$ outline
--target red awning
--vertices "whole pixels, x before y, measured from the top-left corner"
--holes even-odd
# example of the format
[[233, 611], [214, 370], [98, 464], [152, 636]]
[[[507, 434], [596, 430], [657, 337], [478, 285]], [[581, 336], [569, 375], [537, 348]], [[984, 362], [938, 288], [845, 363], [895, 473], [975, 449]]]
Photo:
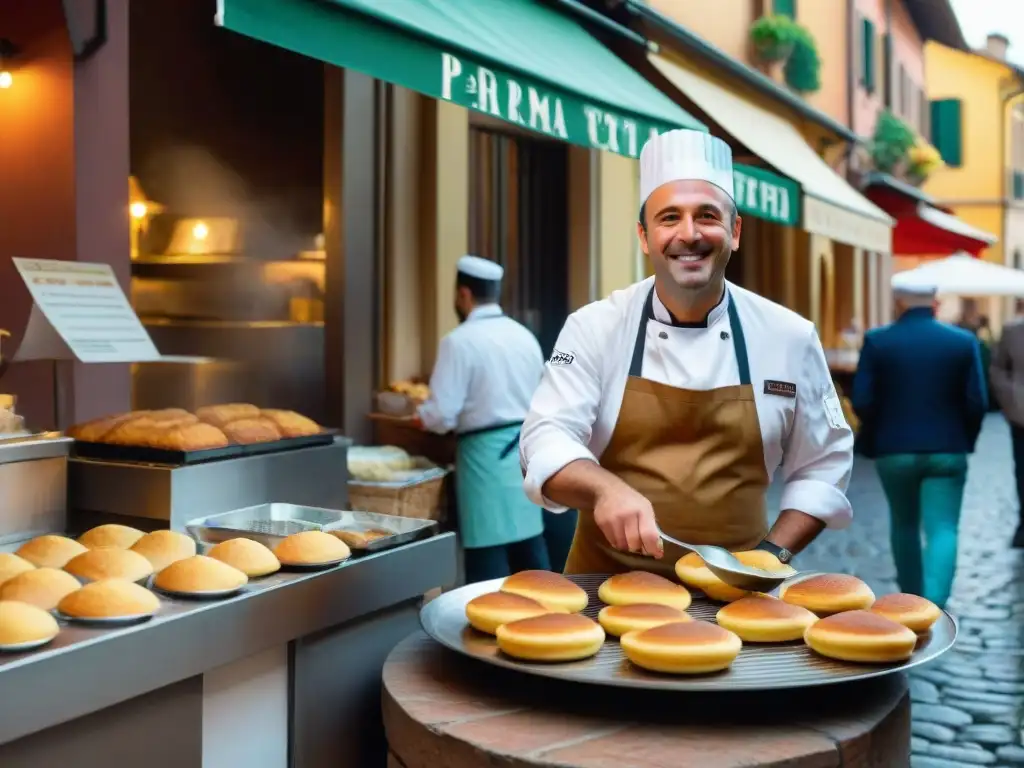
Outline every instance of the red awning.
[[993, 235], [968, 224], [954, 215], [947, 209], [907, 196], [896, 190], [882, 185], [873, 185], [865, 191], [866, 196], [896, 220], [896, 225], [893, 231], [893, 254], [901, 256], [931, 256], [944, 257], [959, 252], [966, 252], [976, 257], [980, 256], [981, 251], [995, 243], [998, 238]]

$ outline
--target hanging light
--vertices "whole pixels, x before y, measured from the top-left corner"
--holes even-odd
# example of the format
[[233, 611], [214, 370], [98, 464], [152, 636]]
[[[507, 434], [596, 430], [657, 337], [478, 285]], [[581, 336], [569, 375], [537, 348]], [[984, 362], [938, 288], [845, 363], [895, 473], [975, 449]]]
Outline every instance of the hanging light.
[[10, 67], [10, 62], [17, 54], [18, 50], [11, 41], [5, 38], [0, 38], [0, 89], [7, 89], [11, 87], [14, 79]]

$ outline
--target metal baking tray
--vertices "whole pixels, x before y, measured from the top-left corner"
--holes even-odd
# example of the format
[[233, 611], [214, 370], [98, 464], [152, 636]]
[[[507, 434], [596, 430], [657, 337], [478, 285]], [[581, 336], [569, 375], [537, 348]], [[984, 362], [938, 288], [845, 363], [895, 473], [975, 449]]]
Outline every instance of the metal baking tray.
[[435, 521], [356, 511], [341, 511], [281, 503], [269, 503], [193, 520], [185, 524], [189, 534], [200, 543], [210, 545], [233, 538], [244, 537], [260, 542], [272, 549], [284, 538], [295, 533], [311, 530], [333, 531], [338, 530], [365, 531], [373, 529], [389, 531], [392, 535], [376, 539], [360, 550], [369, 552], [383, 550], [422, 538], [433, 533], [437, 526]]
[[337, 430], [326, 430], [315, 435], [288, 438], [267, 442], [247, 444], [234, 444], [221, 448], [190, 451], [167, 450], [142, 446], [132, 446], [76, 441], [72, 452], [76, 457], [89, 459], [151, 464], [188, 465], [235, 458], [273, 453], [320, 445], [328, 445], [334, 441]]
[[[913, 656], [904, 663], [880, 665], [855, 664], [828, 659], [815, 654], [800, 641], [782, 644], [745, 644], [730, 668], [722, 672], [696, 676], [670, 676], [645, 671], [631, 664], [624, 656], [616, 639], [610, 636], [595, 657], [577, 662], [548, 664], [519, 661], [500, 653], [494, 637], [478, 632], [468, 625], [464, 608], [473, 597], [498, 590], [503, 578], [469, 585], [443, 594], [424, 606], [420, 615], [421, 624], [428, 635], [452, 650], [494, 665], [530, 674], [577, 682], [609, 686], [663, 690], [696, 691], [747, 691], [810, 687], [850, 682], [892, 674], [933, 660], [954, 646], [958, 628], [953, 618], [944, 612], [930, 633], [921, 637]], [[585, 589], [590, 600], [584, 614], [595, 620], [603, 604], [597, 597], [598, 588], [608, 575], [577, 575], [566, 577]], [[687, 612], [694, 618], [713, 622], [722, 604], [709, 601], [691, 588], [694, 598]]]

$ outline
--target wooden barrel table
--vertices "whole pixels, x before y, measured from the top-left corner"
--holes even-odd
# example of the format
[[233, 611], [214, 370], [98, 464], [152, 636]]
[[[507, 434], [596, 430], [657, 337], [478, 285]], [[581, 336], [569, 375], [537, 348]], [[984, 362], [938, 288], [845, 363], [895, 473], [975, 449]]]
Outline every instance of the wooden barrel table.
[[447, 650], [421, 632], [400, 643], [390, 655], [383, 670], [383, 716], [389, 747], [389, 768], [534, 768], [556, 766], [568, 768], [729, 768], [733, 766], [784, 766], [788, 768], [902, 768], [910, 763], [910, 705], [906, 677], [900, 673], [870, 680], [805, 689], [751, 693], [682, 693], [625, 689], [558, 681], [490, 666]]

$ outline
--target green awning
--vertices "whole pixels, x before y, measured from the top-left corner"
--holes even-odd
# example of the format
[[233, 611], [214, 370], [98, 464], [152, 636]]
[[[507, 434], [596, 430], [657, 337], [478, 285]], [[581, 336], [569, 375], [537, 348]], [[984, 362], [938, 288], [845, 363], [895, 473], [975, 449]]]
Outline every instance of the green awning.
[[554, 138], [635, 158], [651, 133], [681, 127], [706, 130], [705, 126], [688, 114], [571, 19], [535, 0], [218, 0], [217, 23], [235, 32], [437, 98], [447, 100]]

